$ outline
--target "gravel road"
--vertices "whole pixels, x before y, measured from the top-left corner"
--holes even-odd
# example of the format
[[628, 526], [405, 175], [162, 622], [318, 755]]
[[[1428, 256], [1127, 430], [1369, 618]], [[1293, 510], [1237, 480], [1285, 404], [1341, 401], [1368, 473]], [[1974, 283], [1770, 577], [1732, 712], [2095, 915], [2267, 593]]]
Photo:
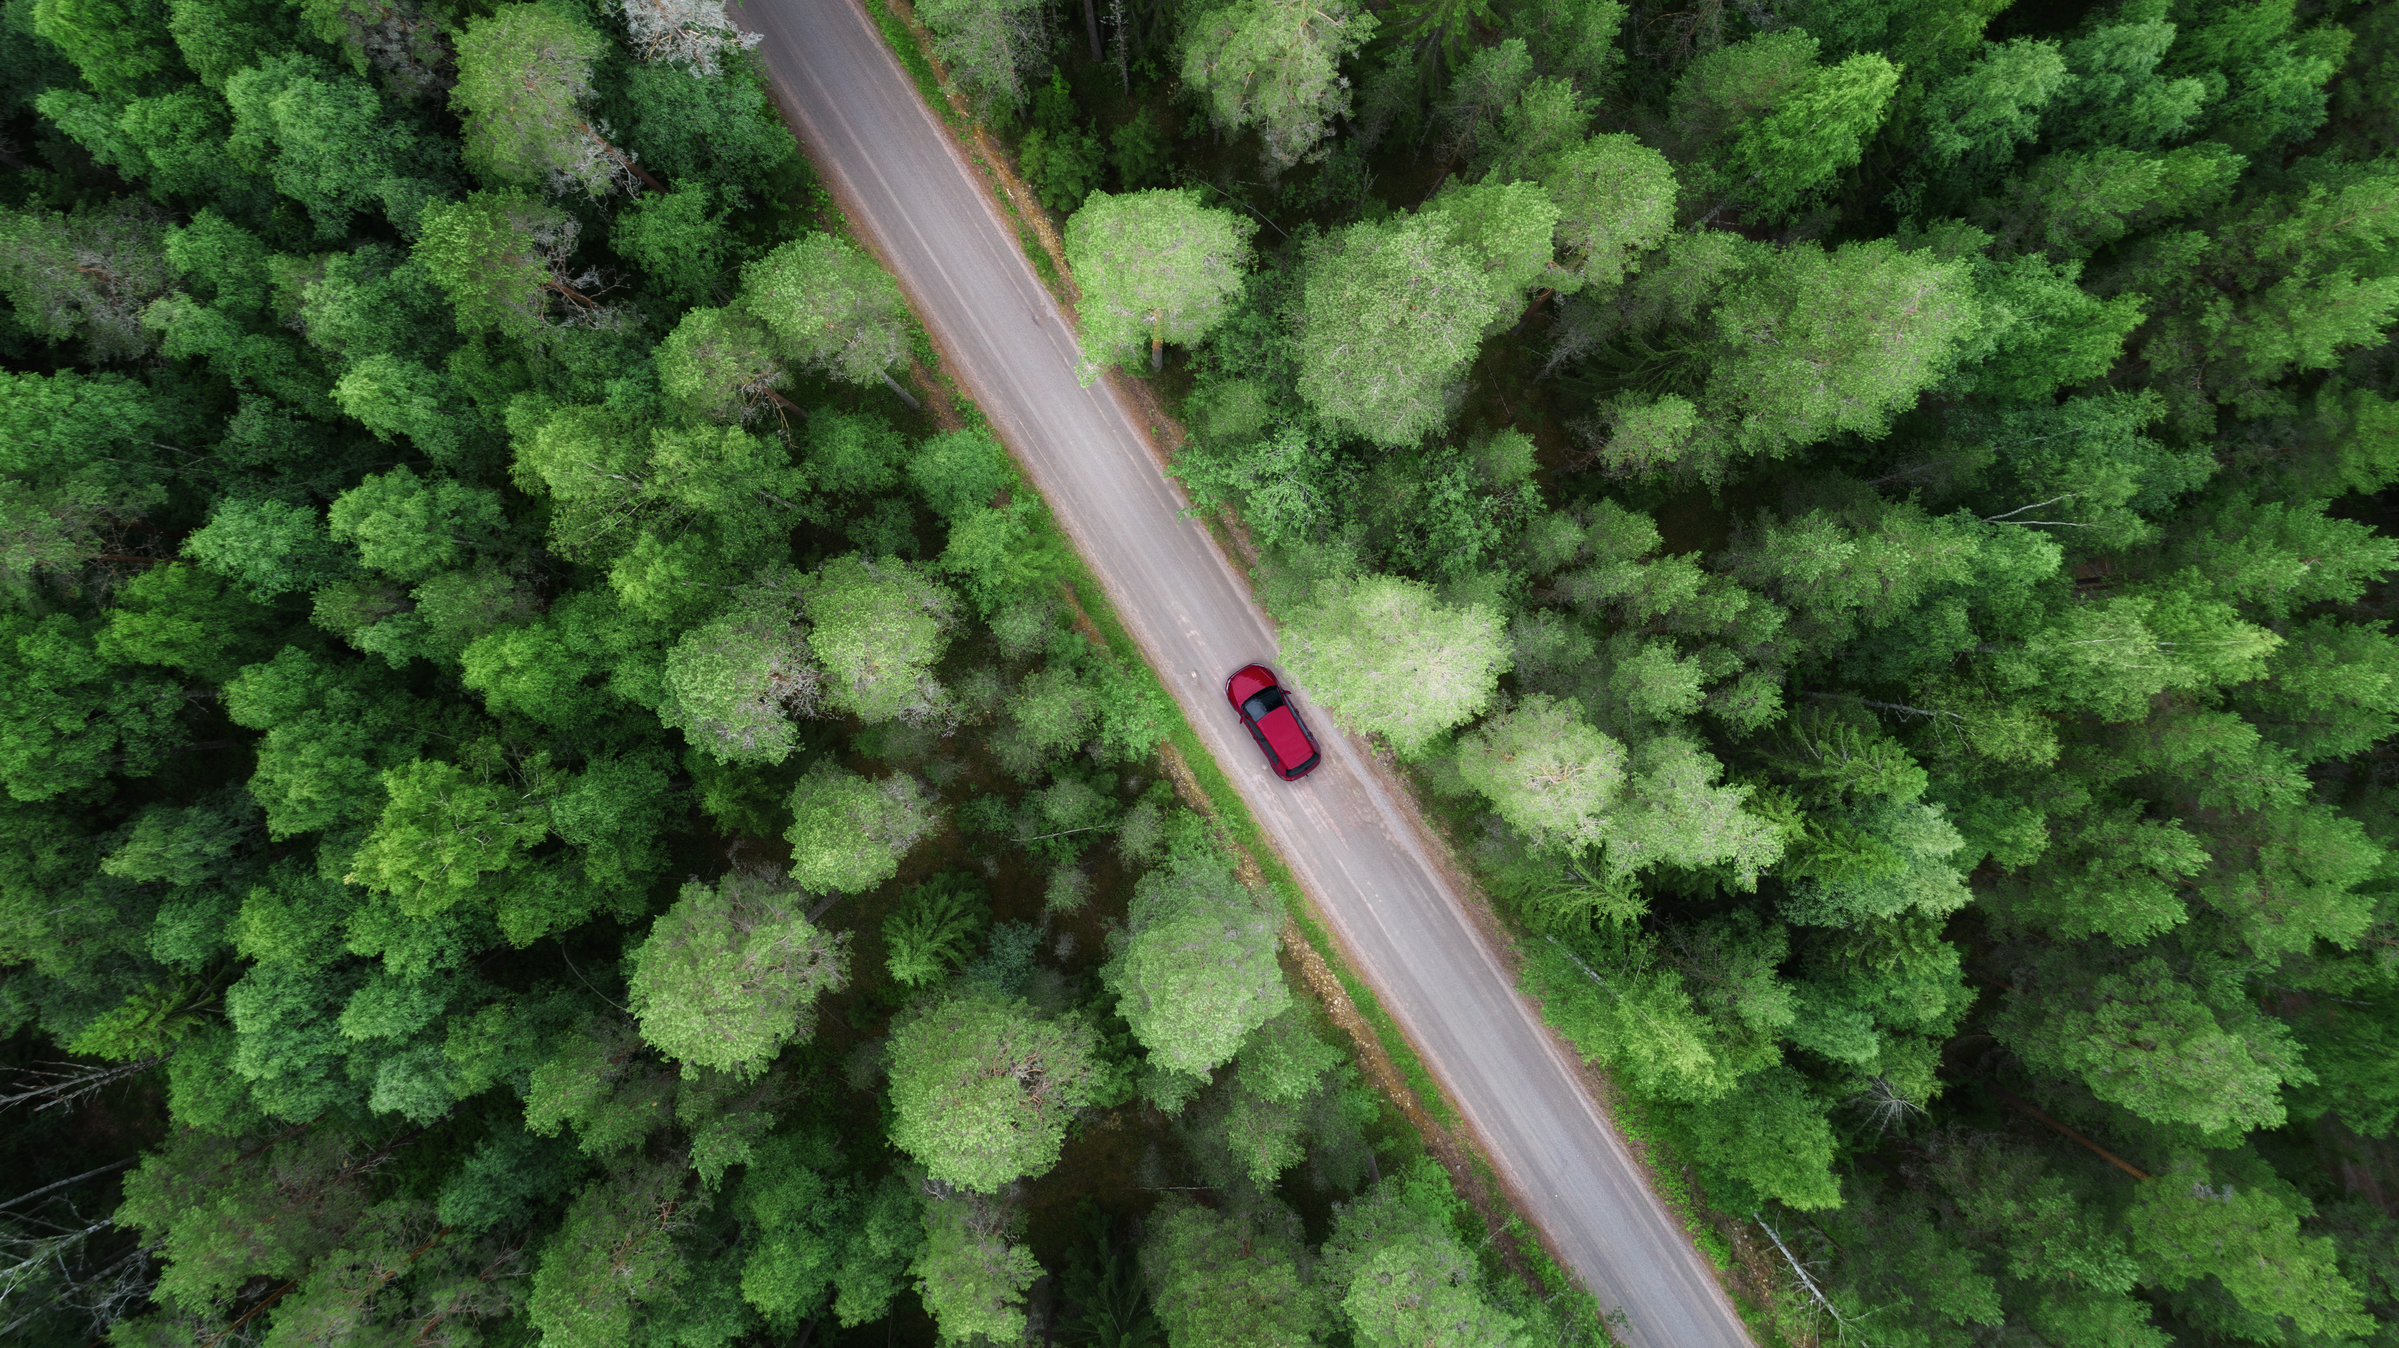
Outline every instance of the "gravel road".
[[1221, 697], [1228, 672], [1252, 660], [1281, 668], [1274, 631], [1203, 527], [1183, 517], [1187, 499], [1160, 471], [1136, 414], [1104, 384], [1079, 385], [1073, 335], [959, 153], [852, 0], [750, 0], [734, 10], [743, 28], [765, 35], [761, 52], [785, 112], [1108, 593], [1121, 617], [1393, 1016], [1474, 1129], [1520, 1202], [1605, 1306], [1622, 1306], [1634, 1348], [1746, 1348], [1749, 1340], [1702, 1258], [1655, 1197], [1530, 1007], [1521, 1001], [1365, 748], [1294, 691], [1323, 743], [1325, 764], [1297, 785], [1276, 779]]

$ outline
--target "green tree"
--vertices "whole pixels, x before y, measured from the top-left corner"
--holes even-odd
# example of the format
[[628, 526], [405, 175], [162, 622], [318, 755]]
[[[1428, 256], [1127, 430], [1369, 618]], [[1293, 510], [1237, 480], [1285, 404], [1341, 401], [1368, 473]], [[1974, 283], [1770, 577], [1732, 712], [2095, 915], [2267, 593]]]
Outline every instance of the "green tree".
[[910, 316], [895, 282], [874, 260], [851, 244], [828, 234], [810, 233], [783, 244], [743, 269], [740, 305], [769, 328], [792, 361], [851, 383], [881, 382], [912, 408], [917, 402], [891, 378], [891, 371], [908, 363]]
[[978, 887], [961, 873], [949, 872], [913, 886], [901, 905], [882, 924], [889, 972], [896, 981], [908, 987], [923, 987], [939, 982], [955, 968], [968, 962], [974, 936], [990, 923], [989, 903]]
[[658, 374], [665, 394], [691, 415], [718, 420], [751, 421], [770, 404], [784, 402], [777, 390], [789, 380], [770, 333], [747, 314], [731, 308], [700, 308], [689, 309], [657, 349]]
[[2019, 38], [2003, 44], [1984, 43], [1973, 65], [1945, 80], [1929, 97], [1926, 112], [1927, 152], [1939, 163], [1962, 166], [1971, 172], [1986, 172], [2004, 162], [2020, 144], [2038, 137], [2042, 111], [2073, 79], [2054, 41]]
[[1184, 856], [1141, 877], [1129, 904], [1127, 939], [1101, 973], [1103, 982], [1119, 996], [1118, 1008], [1157, 1068], [1200, 1079], [1233, 1057], [1246, 1036], [1292, 1004], [1277, 961], [1281, 916], [1273, 902], [1238, 879], [1222, 856]]
[[1336, 1208], [1333, 1231], [1322, 1251], [1316, 1279], [1335, 1300], [1359, 1343], [1376, 1348], [1428, 1343], [1446, 1348], [1526, 1343], [1523, 1323], [1491, 1302], [1479, 1285], [1476, 1262], [1447, 1220], [1455, 1200], [1439, 1170], [1420, 1167], [1385, 1179], [1361, 1198]]
[[1981, 319], [1964, 266], [1900, 251], [1885, 239], [1827, 250], [1806, 244], [1779, 251], [1760, 273], [1728, 290], [1713, 320], [1722, 355], [1710, 368], [1701, 407], [1723, 430], [1720, 442], [1729, 452], [1777, 455], [1839, 432], [1877, 436], [1926, 389], [1942, 379]]
[[1024, 1001], [1005, 998], [971, 980], [895, 1028], [889, 1046], [892, 1141], [927, 1166], [933, 1179], [980, 1193], [995, 1193], [1010, 1181], [1044, 1172], [1056, 1162], [1075, 1112], [1096, 1100], [1099, 1085], [1096, 1036], [1079, 1018], [1042, 1019]]
[[0, 209], [0, 287], [23, 326], [52, 341], [80, 340], [93, 360], [104, 362], [132, 360], [148, 352], [155, 343], [143, 320], [144, 308], [168, 291], [174, 276], [165, 247], [165, 224], [148, 204], [129, 199], [102, 210], [85, 203], [68, 213]]
[[1511, 656], [1498, 616], [1480, 604], [1453, 606], [1441, 602], [1427, 585], [1395, 576], [1375, 576], [1337, 587], [1291, 617], [1286, 628], [1287, 662], [1299, 681], [1337, 717], [1358, 732], [1379, 736], [1405, 757], [1421, 754], [1443, 733], [1489, 707], [1500, 675], [1508, 670]]
[[933, 0], [920, 13], [935, 35], [937, 51], [984, 113], [1014, 109], [1026, 103], [1030, 83], [1046, 60], [1046, 35], [1041, 9], [1033, 0]]
[[183, 738], [176, 724], [178, 692], [174, 683], [114, 668], [99, 649], [97, 624], [58, 612], [38, 620], [19, 609], [0, 616], [0, 663], [17, 694], [0, 714], [0, 781], [15, 800], [36, 801], [91, 790], [110, 774], [145, 775]]
[[[625, 208], [610, 226], [610, 247], [642, 270], [656, 293], [668, 299], [694, 304], [723, 299], [724, 282], [742, 248], [728, 222], [732, 201], [705, 182], [684, 182], [671, 192], [644, 196]], [[628, 8], [638, 13], [651, 8], [638, 2]]]
[[785, 1044], [806, 1041], [813, 1029], [814, 1002], [845, 984], [848, 960], [845, 938], [814, 927], [800, 909], [800, 895], [773, 873], [732, 872], [712, 887], [686, 883], [675, 904], [653, 922], [647, 938], [630, 953], [629, 1002], [648, 1042], [685, 1063], [687, 1075], [702, 1067], [759, 1076]]
[[2247, 161], [2211, 141], [2161, 154], [2112, 147], [2086, 152], [2063, 152], [2042, 156], [1974, 208], [1973, 219], [1995, 230], [2002, 250], [2043, 249], [2066, 258], [2081, 259], [2143, 227], [2182, 217], [2221, 201], [2237, 180]]
[[494, 331], [510, 337], [529, 338], [552, 326], [606, 324], [612, 313], [583, 291], [595, 281], [567, 270], [566, 262], [574, 254], [579, 228], [572, 217], [517, 190], [474, 192], [461, 202], [429, 205], [423, 213], [414, 253], [453, 302], [458, 328], [467, 333]]
[[633, 157], [607, 140], [608, 131], [584, 110], [592, 94], [592, 66], [607, 42], [564, 10], [528, 3], [503, 5], [491, 15], [470, 21], [458, 39], [458, 79], [449, 103], [465, 119], [464, 156], [467, 167], [488, 181], [558, 191], [576, 188], [596, 197], [640, 179], [655, 189], [661, 186], [635, 165]]
[[900, 772], [879, 780], [864, 778], [821, 759], [792, 791], [788, 802], [794, 821], [785, 834], [792, 845], [791, 873], [796, 883], [811, 892], [862, 893], [896, 875], [900, 861], [940, 820], [939, 808], [915, 778]]
[[673, 1237], [687, 1223], [685, 1197], [689, 1171], [671, 1161], [637, 1164], [626, 1173], [590, 1183], [575, 1197], [533, 1276], [524, 1314], [544, 1338], [577, 1348], [624, 1348], [632, 1342], [638, 1305], [670, 1296], [689, 1268]]
[[2241, 1309], [2268, 1322], [2287, 1321], [2305, 1335], [2361, 1335], [2371, 1333], [2373, 1323], [2356, 1288], [2338, 1267], [2331, 1239], [2301, 1234], [2300, 1221], [2312, 1215], [2309, 1201], [2274, 1181], [2212, 1184], [2207, 1166], [2187, 1159], [2168, 1174], [2138, 1186], [2129, 1219], [2133, 1251], [2150, 1281], [2176, 1292], [2199, 1280], [2213, 1278]]
[[1453, 240], [1445, 220], [1422, 213], [1387, 223], [1357, 223], [1321, 240], [1307, 254], [1302, 280], [1299, 392], [1317, 412], [1345, 428], [1389, 447], [1411, 444], [1447, 426], [1462, 371], [1478, 352], [1485, 328], [1505, 315], [1477, 258]]
[[418, 580], [466, 562], [475, 551], [493, 546], [505, 522], [497, 492], [445, 477], [421, 478], [404, 464], [382, 474], [372, 475], [334, 501], [326, 516], [333, 539], [355, 545], [365, 566], [405, 582]]
[[1626, 134], [1595, 135], [1561, 155], [1544, 180], [1557, 211], [1556, 240], [1559, 250], [1569, 259], [1576, 286], [1613, 286], [1636, 265], [1633, 259], [1662, 242], [1672, 228], [1677, 187], [1675, 175], [1663, 156]]
[[809, 647], [826, 673], [825, 697], [832, 707], [871, 723], [896, 720], [913, 724], [942, 724], [951, 714], [951, 695], [933, 678], [932, 667], [940, 661], [957, 620], [957, 601], [947, 589], [905, 561], [846, 556], [827, 563], [802, 603], [813, 626], [806, 635]]
[[41, 575], [69, 581], [109, 548], [106, 532], [134, 525], [166, 499], [150, 439], [160, 431], [163, 409], [143, 387], [113, 374], [90, 378], [65, 370], [53, 376], [11, 373], [0, 375], [0, 578], [21, 591]]
[[1016, 1342], [1024, 1338], [1027, 1322], [1026, 1293], [1043, 1272], [1031, 1250], [1007, 1237], [1007, 1214], [971, 1194], [926, 1199], [924, 1209], [925, 1242], [911, 1269], [924, 1304], [945, 1343]]
[[1339, 65], [1374, 36], [1378, 20], [1338, 0], [1324, 4], [1285, 0], [1233, 0], [1199, 11], [1186, 20], [1179, 49], [1183, 82], [1202, 98], [1217, 129], [1229, 136], [1256, 129], [1270, 176], [1315, 157], [1332, 118], [1349, 113], [1349, 93]]
[[38, 0], [31, 8], [32, 32], [60, 48], [82, 76], [103, 95], [130, 96], [165, 78], [174, 78], [183, 72], [168, 25], [168, 6], [153, 0]]
[[1835, 66], [1811, 71], [1773, 101], [1771, 108], [1742, 122], [1717, 167], [1715, 185], [1722, 197], [1710, 215], [1737, 199], [1760, 219], [1783, 219], [1798, 209], [1820, 184], [1861, 158], [1866, 140], [1879, 127], [1899, 83], [1899, 70], [1880, 54], [1860, 54]]
[[1205, 206], [1196, 190], [1180, 189], [1121, 195], [1094, 192], [1067, 222], [1065, 241], [1068, 258], [1085, 296], [1080, 310], [1086, 359], [1094, 364], [1149, 344], [1152, 369], [1161, 369], [1165, 342], [1196, 343], [1222, 322], [1237, 296], [1252, 255], [1248, 241], [1256, 226], [1233, 213]]
[[1627, 756], [1622, 744], [1590, 728], [1572, 705], [1537, 693], [1461, 739], [1457, 770], [1467, 784], [1482, 792], [1510, 825], [1539, 847], [1573, 849], [1597, 844], [1610, 832], [1606, 813], [1624, 782]]
[[550, 814], [540, 792], [523, 783], [481, 779], [456, 765], [436, 760], [419, 760], [383, 775], [387, 797], [379, 820], [352, 862], [351, 878], [370, 889], [392, 894], [403, 914], [420, 917], [434, 916], [457, 904], [490, 895], [490, 887], [526, 865], [529, 851], [550, 835]]
[[305, 205], [320, 240], [344, 238], [355, 215], [379, 206], [405, 234], [416, 231], [427, 196], [439, 189], [419, 182], [430, 168], [409, 124], [388, 116], [377, 93], [361, 79], [312, 56], [289, 52], [234, 74], [225, 85], [225, 99], [234, 114], [226, 149], [241, 167], [268, 177], [280, 193]]
[[2049, 995], [2014, 994], [1994, 1028], [2036, 1070], [2078, 1076], [2098, 1097], [2161, 1124], [2187, 1126], [2210, 1133], [2278, 1126], [2287, 1114], [2280, 1087], [2308, 1077], [2287, 1027], [2240, 1002], [2230, 1004], [2179, 976], [2156, 955], [2119, 962], [2063, 951], [2019, 974], [2019, 987], [2038, 986]]
[[1159, 1321], [1174, 1348], [1304, 1348], [1319, 1341], [1329, 1310], [1319, 1289], [1303, 1276], [1299, 1243], [1246, 1218], [1187, 1203], [1171, 1204], [1150, 1219], [1142, 1253], [1142, 1270]]

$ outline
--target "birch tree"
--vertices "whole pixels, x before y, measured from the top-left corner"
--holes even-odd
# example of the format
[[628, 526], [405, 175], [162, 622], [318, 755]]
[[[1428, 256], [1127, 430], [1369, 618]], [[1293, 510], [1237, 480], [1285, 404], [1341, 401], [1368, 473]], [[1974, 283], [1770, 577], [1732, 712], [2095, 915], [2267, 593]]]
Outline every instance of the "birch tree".
[[692, 1069], [711, 1068], [758, 1076], [786, 1044], [809, 1037], [816, 999], [845, 985], [848, 964], [847, 937], [818, 930], [803, 913], [804, 896], [777, 874], [733, 872], [714, 886], [688, 883], [630, 956], [629, 1002], [648, 1041]]
[[1339, 66], [1374, 34], [1378, 20], [1344, 0], [1234, 0], [1191, 17], [1180, 49], [1182, 80], [1203, 99], [1216, 129], [1229, 137], [1254, 128], [1270, 175], [1318, 156], [1332, 119], [1350, 111], [1350, 87]]
[[1145, 875], [1133, 893], [1125, 945], [1102, 971], [1102, 980], [1120, 997], [1119, 1008], [1156, 1067], [1202, 1079], [1217, 1066], [1232, 1059], [1248, 1033], [1291, 1005], [1277, 962], [1280, 914], [1239, 878], [1221, 857], [1206, 854]]
[[1479, 349], [1484, 328], [1500, 316], [1483, 270], [1438, 219], [1420, 215], [1389, 222], [1361, 222], [1325, 239], [1310, 250], [1304, 265], [1300, 311], [1299, 391], [1319, 413], [1347, 429], [1389, 447], [1412, 444], [1447, 425], [1462, 373]]
[[605, 124], [595, 121], [585, 108], [592, 96], [592, 65], [607, 44], [604, 37], [558, 9], [530, 3], [505, 5], [490, 16], [472, 22], [458, 40], [459, 80], [451, 95], [451, 107], [464, 117], [464, 157], [469, 168], [485, 179], [561, 192], [575, 188], [595, 197], [636, 183], [663, 191], [657, 180], [635, 164], [632, 154], [610, 142]]
[[617, 8], [625, 20], [628, 39], [636, 54], [645, 60], [680, 64], [697, 77], [712, 78], [719, 74], [721, 60], [729, 53], [750, 51], [763, 41], [763, 34], [741, 32], [730, 19], [724, 0], [619, 0]]
[[890, 1039], [890, 1130], [892, 1141], [924, 1164], [936, 1181], [989, 1195], [1018, 1178], [1043, 1173], [1056, 1163], [1075, 1112], [1094, 1101], [1097, 1085], [1096, 1036], [1076, 1018], [1043, 1019], [1023, 1000], [1004, 998], [979, 983], [971, 983], [898, 1027]]
[[895, 281], [872, 258], [846, 241], [813, 231], [783, 244], [744, 268], [742, 292], [736, 303], [769, 327], [791, 360], [852, 384], [882, 383], [912, 409], [919, 404], [890, 375], [909, 360], [909, 311]]
[[1512, 658], [1500, 618], [1480, 603], [1457, 607], [1442, 603], [1427, 584], [1397, 576], [1375, 576], [1338, 588], [1295, 615], [1287, 627], [1285, 659], [1302, 684], [1344, 724], [1357, 731], [1382, 737], [1405, 758], [1425, 750], [1441, 733], [1485, 710]]
[[1228, 211], [1207, 207], [1196, 189], [1165, 189], [1121, 195], [1094, 192], [1068, 222], [1064, 240], [1069, 262], [1085, 295], [1081, 310], [1086, 361], [1095, 364], [1149, 343], [1152, 370], [1161, 369], [1165, 342], [1196, 343], [1223, 320], [1239, 290], [1252, 257], [1248, 241], [1256, 225]]
[[577, 248], [579, 226], [573, 217], [519, 190], [474, 192], [461, 202], [432, 204], [425, 210], [414, 253], [453, 302], [457, 326], [467, 333], [490, 331], [527, 339], [552, 326], [608, 327], [621, 315], [599, 299], [601, 279], [594, 267], [575, 273], [568, 265]]
[[1633, 259], [1663, 242], [1673, 226], [1677, 185], [1675, 175], [1663, 156], [1628, 134], [1594, 135], [1560, 157], [1544, 182], [1557, 209], [1556, 242], [1574, 278], [1572, 286], [1561, 284], [1559, 290], [1612, 286], [1637, 265]]
[[902, 772], [879, 780], [865, 778], [821, 760], [792, 792], [787, 802], [795, 821], [784, 834], [792, 846], [791, 872], [796, 882], [812, 892], [862, 893], [896, 876], [900, 859], [933, 830], [940, 818], [939, 806], [919, 781]]
[[1461, 777], [1488, 797], [1503, 819], [1538, 847], [1578, 848], [1600, 842], [1610, 830], [1608, 812], [1624, 782], [1627, 756], [1623, 745], [1587, 725], [1574, 704], [1536, 694], [1464, 737], [1457, 758]]
[[778, 390], [788, 379], [770, 334], [750, 314], [731, 308], [695, 308], [688, 311], [657, 349], [656, 358], [661, 387], [670, 399], [689, 414], [713, 420], [749, 422], [768, 406], [791, 406]]

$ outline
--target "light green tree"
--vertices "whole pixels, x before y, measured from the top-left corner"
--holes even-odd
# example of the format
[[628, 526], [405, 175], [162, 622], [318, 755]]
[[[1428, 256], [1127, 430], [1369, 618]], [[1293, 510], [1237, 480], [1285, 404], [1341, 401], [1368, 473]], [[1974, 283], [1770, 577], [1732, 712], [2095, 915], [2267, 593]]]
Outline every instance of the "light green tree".
[[943, 1344], [1013, 1344], [1024, 1339], [1027, 1322], [1026, 1294], [1043, 1269], [1029, 1248], [1008, 1238], [1009, 1213], [970, 1193], [926, 1197], [923, 1208], [924, 1244], [911, 1268], [926, 1311], [932, 1316]]
[[787, 1043], [803, 1041], [812, 1033], [815, 1001], [845, 985], [848, 963], [847, 939], [814, 927], [803, 913], [803, 897], [778, 874], [736, 871], [712, 886], [686, 883], [673, 906], [654, 920], [646, 939], [630, 953], [629, 1003], [647, 1041], [683, 1063], [687, 1077], [704, 1067], [758, 1076]]
[[505, 523], [498, 493], [448, 477], [421, 478], [405, 464], [368, 478], [335, 499], [327, 514], [331, 535], [336, 541], [354, 544], [364, 565], [402, 581], [415, 581], [463, 564], [479, 549], [493, 545]]
[[1663, 242], [1673, 227], [1677, 182], [1664, 156], [1627, 134], [1604, 134], [1591, 137], [1560, 156], [1544, 180], [1557, 211], [1556, 242], [1573, 275], [1575, 288], [1612, 286], [1637, 265], [1636, 257]]
[[471, 20], [458, 39], [458, 80], [449, 101], [465, 120], [465, 159], [470, 169], [489, 180], [556, 191], [579, 189], [595, 197], [640, 180], [658, 191], [663, 186], [635, 164], [633, 155], [609, 142], [605, 128], [584, 109], [592, 94], [592, 66], [607, 40], [565, 11], [533, 3], [505, 4], [487, 17]]
[[1286, 660], [1301, 684], [1342, 722], [1361, 733], [1380, 736], [1404, 757], [1421, 753], [1443, 732], [1488, 708], [1499, 676], [1511, 666], [1511, 650], [1499, 617], [1481, 604], [1454, 606], [1441, 602], [1427, 584], [1399, 577], [1374, 576], [1334, 588], [1291, 618], [1286, 628]]
[[889, 1044], [891, 1135], [896, 1144], [926, 1165], [934, 1180], [980, 1193], [994, 1193], [1015, 1179], [1042, 1173], [1056, 1163], [1075, 1112], [1094, 1101], [1098, 1085], [1095, 1035], [1077, 1018], [1042, 1019], [1026, 1002], [1002, 997], [982, 983], [971, 980], [896, 1028]]
[[1217, 129], [1229, 136], [1255, 128], [1270, 175], [1314, 157], [1333, 117], [1346, 115], [1350, 105], [1348, 82], [1340, 73], [1340, 63], [1363, 46], [1376, 30], [1378, 19], [1341, 0], [1232, 0], [1188, 17], [1179, 49], [1183, 83], [1203, 99]]
[[1175, 1203], [1150, 1217], [1140, 1265], [1159, 1322], [1173, 1348], [1307, 1348], [1319, 1341], [1329, 1312], [1320, 1288], [1302, 1276], [1300, 1243], [1246, 1218], [1189, 1203]]
[[1149, 344], [1152, 370], [1161, 368], [1165, 342], [1196, 343], [1222, 321], [1239, 292], [1252, 256], [1248, 241], [1256, 225], [1231, 212], [1206, 206], [1195, 189], [1161, 189], [1121, 195], [1094, 192], [1068, 221], [1064, 246], [1084, 297], [1080, 310], [1085, 358], [1094, 365]]
[[891, 371], [908, 364], [910, 315], [895, 281], [869, 256], [845, 240], [813, 231], [781, 245], [744, 268], [739, 306], [764, 323], [780, 342], [788, 359], [850, 383], [881, 382], [912, 409], [918, 402], [892, 378]]
[[825, 564], [803, 602], [813, 626], [806, 640], [827, 675], [825, 695], [830, 706], [871, 723], [896, 720], [912, 724], [943, 724], [951, 715], [952, 698], [932, 674], [958, 621], [958, 604], [952, 592], [911, 564], [896, 558], [870, 559], [853, 554]]
[[1200, 1079], [1234, 1056], [1246, 1035], [1285, 1010], [1292, 1002], [1278, 964], [1281, 916], [1271, 899], [1240, 881], [1222, 856], [1186, 856], [1142, 876], [1131, 897], [1125, 943], [1102, 971], [1103, 982], [1120, 997], [1119, 1010], [1156, 1067]]
[[792, 845], [791, 873], [795, 881], [810, 892], [862, 893], [896, 875], [901, 858], [938, 824], [941, 810], [922, 784], [904, 772], [878, 780], [865, 778], [821, 759], [793, 790], [787, 802], [795, 820], [785, 834]]
[[1627, 752], [1620, 743], [1588, 726], [1574, 704], [1536, 693], [1461, 739], [1457, 769], [1467, 784], [1484, 793], [1507, 822], [1538, 847], [1573, 849], [1597, 844], [1611, 832], [1608, 812], [1625, 780]]

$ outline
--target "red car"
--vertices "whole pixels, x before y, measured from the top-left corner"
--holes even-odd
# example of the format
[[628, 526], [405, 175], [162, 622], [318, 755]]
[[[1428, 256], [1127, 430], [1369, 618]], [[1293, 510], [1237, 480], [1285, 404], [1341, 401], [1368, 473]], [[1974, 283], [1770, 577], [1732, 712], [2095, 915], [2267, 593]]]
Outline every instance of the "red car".
[[1318, 745], [1270, 670], [1262, 665], [1251, 664], [1234, 673], [1227, 682], [1227, 698], [1280, 777], [1294, 781], [1317, 767], [1321, 757]]

